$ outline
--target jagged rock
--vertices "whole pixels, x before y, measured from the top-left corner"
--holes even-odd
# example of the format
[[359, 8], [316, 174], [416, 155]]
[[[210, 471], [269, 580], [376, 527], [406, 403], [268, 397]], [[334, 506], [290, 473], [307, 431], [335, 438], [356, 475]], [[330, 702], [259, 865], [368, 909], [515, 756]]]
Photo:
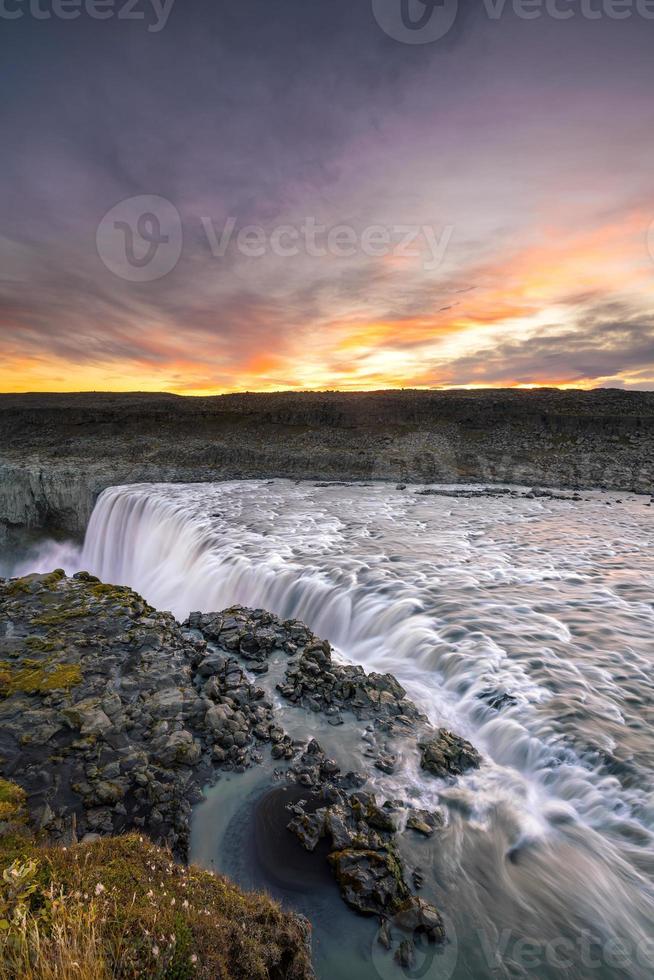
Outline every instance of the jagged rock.
[[407, 817], [406, 827], [419, 833], [426, 837], [432, 836], [436, 828], [443, 826], [443, 818], [441, 814], [437, 812], [432, 812], [425, 810], [412, 810]]
[[364, 914], [370, 915], [393, 914], [409, 896], [408, 889], [404, 881], [400, 864], [393, 850], [361, 850], [347, 849], [330, 854], [328, 859], [333, 870], [343, 898], [351, 907]]
[[201, 748], [189, 731], [182, 730], [173, 733], [162, 742], [160, 747], [155, 749], [156, 756], [161, 763], [166, 766], [187, 765], [191, 766], [198, 762], [201, 755]]
[[377, 937], [377, 942], [387, 950], [391, 950], [393, 939], [390, 925], [387, 919], [382, 919]]
[[307, 851], [314, 851], [321, 838], [325, 835], [325, 810], [320, 810], [312, 814], [308, 814], [298, 808], [299, 811], [294, 818], [288, 825], [288, 829], [292, 831], [298, 838]]
[[[209, 678], [218, 673], [224, 673], [227, 666], [228, 660], [226, 657], [218, 653], [210, 653], [197, 665], [197, 674], [201, 677]], [[211, 637], [212, 633], [207, 633], [207, 637]]]
[[330, 862], [346, 902], [369, 914], [390, 915], [411, 897], [394, 840], [399, 820], [396, 806], [365, 791], [366, 773], [342, 771], [314, 738], [303, 749], [278, 724], [274, 708], [265, 691], [252, 685], [245, 670], [267, 668], [271, 654], [288, 656], [282, 695], [300, 707], [323, 712], [330, 723], [340, 722], [347, 711], [370, 722], [366, 735], [371, 756], [393, 760], [392, 739], [401, 737], [412, 742], [429, 727], [392, 674], [366, 674], [362, 668], [334, 663], [330, 646], [297, 621], [284, 622], [264, 611], [234, 607], [219, 613], [193, 613], [181, 627], [169, 613], [158, 613], [129, 589], [105, 585], [84, 572], [71, 579], [59, 572], [0, 583], [0, 773], [7, 771], [26, 790], [28, 807], [40, 826], [52, 839], [67, 841], [90, 834], [117, 834], [138, 827], [182, 856], [186, 854], [191, 810], [219, 769], [238, 772], [261, 760], [261, 749], [269, 745], [271, 758], [291, 763], [270, 777], [288, 779], [307, 789], [311, 804], [295, 806], [289, 826], [306, 850], [314, 850], [323, 837], [330, 841]]
[[381, 755], [376, 758], [374, 764], [377, 769], [387, 774], [394, 774], [397, 758], [393, 755]]
[[500, 711], [505, 707], [512, 706], [518, 703], [517, 698], [506, 691], [496, 690], [491, 689], [481, 692], [477, 695], [478, 699], [483, 701], [495, 710]]
[[98, 735], [106, 733], [112, 726], [112, 722], [99, 705], [98, 700], [88, 700], [79, 702], [72, 706], [63, 709], [62, 716], [72, 725], [78, 727], [83, 735]]
[[430, 941], [439, 943], [444, 941], [446, 937], [445, 930], [442, 918], [437, 909], [419, 897], [411, 896], [395, 910], [394, 923], [401, 929], [414, 935], [424, 933]]
[[466, 740], [444, 729], [440, 729], [435, 736], [419, 743], [421, 755], [421, 767], [436, 776], [443, 777], [460, 775], [470, 769], [480, 768], [481, 757], [474, 747]]
[[415, 868], [412, 872], [412, 881], [415, 889], [420, 890], [424, 883], [424, 874], [420, 868]]
[[321, 837], [329, 835], [333, 849], [376, 849], [384, 847], [387, 841], [396, 831], [395, 823], [387, 809], [378, 806], [374, 794], [360, 792], [346, 793], [354, 774], [343, 776], [334, 761], [327, 758], [316, 740], [311, 741], [299, 759], [290, 769], [288, 775], [300, 784], [311, 789], [315, 799], [321, 797], [324, 805], [312, 813], [306, 813], [302, 805], [298, 804], [294, 808], [295, 817], [288, 826], [296, 835], [307, 849], [313, 850]]
[[403, 939], [395, 953], [394, 958], [398, 965], [404, 970], [410, 969], [414, 967], [416, 963], [415, 947], [412, 940], [408, 939]]
[[[188, 627], [181, 627], [169, 613], [157, 613], [130, 589], [106, 585], [84, 572], [69, 578], [59, 571], [0, 582], [0, 767], [27, 790], [28, 810], [45, 816], [48, 834], [54, 839], [68, 840], [73, 823], [80, 838], [86, 833], [121, 833], [133, 827], [143, 828], [157, 841], [165, 842], [183, 857], [187, 846], [191, 805], [200, 798], [202, 786], [214, 779], [216, 769], [242, 769], [256, 761], [253, 728], [270, 729], [274, 712], [259, 689], [253, 687], [226, 649], [210, 650], [196, 632], [200, 624], [212, 638], [220, 636], [229, 614], [189, 619]], [[282, 757], [292, 756], [289, 739], [281, 732]]]
[[364, 794], [353, 794], [350, 799], [358, 802], [361, 800], [361, 811], [362, 819], [371, 827], [378, 830], [390, 833], [395, 833], [397, 827], [391, 815], [387, 809], [377, 806], [375, 798], [372, 794], [365, 794], [365, 799], [361, 799]]

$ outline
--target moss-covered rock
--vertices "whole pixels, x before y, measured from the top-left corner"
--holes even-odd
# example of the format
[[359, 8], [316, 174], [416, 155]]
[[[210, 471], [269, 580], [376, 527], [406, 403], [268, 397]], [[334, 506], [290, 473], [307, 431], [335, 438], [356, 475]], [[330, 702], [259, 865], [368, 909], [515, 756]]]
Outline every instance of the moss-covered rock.
[[42, 661], [35, 661], [28, 658], [16, 662], [0, 661], [0, 697], [7, 697], [15, 693], [44, 694], [55, 691], [68, 691], [72, 687], [81, 683], [82, 677], [81, 669], [79, 663], [58, 663], [52, 657]]
[[[34, 824], [56, 841], [71, 842], [88, 834], [118, 834], [137, 828], [172, 847], [181, 858], [186, 855], [191, 809], [220, 769], [240, 770], [261, 759], [260, 741], [273, 740], [273, 708], [231, 654], [208, 656], [207, 641], [179, 624], [170, 613], [157, 612], [130, 588], [106, 584], [84, 571], [70, 578], [57, 571], [0, 582], [0, 776], [9, 773], [26, 791], [29, 812]], [[281, 729], [275, 745], [291, 758], [292, 742]]]

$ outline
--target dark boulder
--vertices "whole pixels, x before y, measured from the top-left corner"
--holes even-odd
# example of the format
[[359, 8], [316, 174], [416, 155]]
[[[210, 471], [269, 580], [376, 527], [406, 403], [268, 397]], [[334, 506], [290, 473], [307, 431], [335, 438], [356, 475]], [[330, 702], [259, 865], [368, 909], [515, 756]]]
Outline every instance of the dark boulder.
[[466, 740], [445, 729], [440, 729], [435, 736], [419, 743], [421, 755], [421, 767], [434, 775], [439, 777], [458, 776], [471, 769], [478, 769], [481, 763], [481, 757], [475, 748]]
[[348, 849], [331, 853], [328, 859], [338, 883], [342, 896], [346, 903], [359, 912], [368, 915], [391, 915], [401, 907], [410, 896], [403, 878], [401, 866], [394, 851], [390, 848], [382, 850], [362, 850]]

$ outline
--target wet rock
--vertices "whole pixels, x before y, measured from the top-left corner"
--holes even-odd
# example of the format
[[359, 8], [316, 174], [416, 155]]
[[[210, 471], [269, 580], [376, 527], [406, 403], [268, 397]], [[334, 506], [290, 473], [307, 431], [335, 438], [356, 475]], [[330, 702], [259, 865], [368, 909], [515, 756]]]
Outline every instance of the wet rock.
[[408, 816], [406, 824], [407, 829], [413, 830], [426, 837], [431, 837], [435, 830], [443, 826], [444, 822], [442, 815], [437, 812], [432, 812], [425, 810], [412, 810]]
[[401, 929], [414, 935], [419, 934], [425, 934], [430, 942], [442, 943], [446, 937], [445, 930], [442, 918], [437, 909], [419, 897], [412, 896], [397, 908], [394, 917], [394, 923]]
[[96, 735], [106, 733], [112, 726], [111, 720], [102, 709], [97, 700], [87, 699], [63, 710], [61, 715], [73, 726], [78, 727], [83, 735]]
[[481, 761], [481, 757], [474, 747], [466, 740], [444, 729], [440, 729], [436, 735], [419, 743], [419, 747], [421, 754], [421, 767], [436, 776], [443, 778], [449, 776], [458, 776], [471, 769], [479, 768]]
[[394, 774], [397, 760], [395, 755], [380, 755], [375, 760], [374, 764], [377, 769], [387, 774]]
[[314, 851], [317, 845], [325, 833], [325, 811], [318, 811], [312, 814], [308, 814], [299, 808], [299, 811], [293, 819], [288, 825], [288, 829], [292, 831], [298, 838], [307, 851]]
[[392, 914], [408, 899], [408, 889], [403, 879], [401, 867], [393, 850], [361, 850], [347, 849], [330, 854], [328, 859], [335, 875], [342, 895], [347, 904], [361, 913], [369, 915]]
[[403, 939], [395, 953], [394, 958], [398, 965], [404, 970], [412, 969], [416, 963], [416, 959], [415, 948], [412, 940], [408, 939]]
[[392, 947], [393, 939], [390, 925], [387, 919], [383, 919], [381, 922], [377, 937], [378, 943], [383, 946], [386, 950], [390, 950]]
[[507, 707], [513, 706], [518, 703], [517, 698], [506, 691], [489, 689], [478, 694], [477, 697], [495, 710], [500, 711]]
[[[27, 791], [28, 807], [52, 839], [65, 840], [88, 833], [120, 833], [132, 827], [144, 828], [155, 840], [166, 843], [183, 857], [187, 846], [191, 806], [201, 797], [201, 788], [217, 776], [218, 769], [242, 770], [260, 758], [253, 750], [255, 726], [264, 735], [273, 723], [273, 710], [261, 691], [251, 685], [227, 648], [209, 649], [206, 644], [249, 617], [224, 614], [194, 615], [182, 628], [169, 613], [157, 613], [130, 589], [106, 585], [83, 572], [70, 579], [61, 571], [0, 583], [0, 773], [8, 773]], [[293, 756], [289, 738], [279, 735], [282, 758]], [[267, 649], [273, 641], [270, 635], [257, 641], [258, 648]], [[200, 625], [211, 640], [198, 635]]]
[[197, 675], [203, 678], [208, 678], [225, 671], [228, 661], [226, 657], [218, 653], [211, 653], [198, 664], [196, 671]]
[[373, 796], [372, 800], [365, 803], [362, 807], [362, 817], [369, 827], [389, 833], [395, 833], [396, 829], [396, 824], [388, 810], [377, 806]]
[[170, 766], [186, 765], [191, 766], [198, 762], [201, 754], [200, 744], [196, 743], [191, 733], [185, 730], [181, 730], [173, 733], [165, 739], [155, 751], [158, 759], [163, 765]]
[[388, 731], [396, 731], [426, 720], [412, 703], [406, 697], [406, 692], [392, 675], [372, 673], [367, 676], [361, 667], [335, 664], [332, 660], [330, 646], [309, 642], [296, 664], [288, 667], [284, 682], [277, 686], [282, 696], [295, 703], [316, 711], [325, 712], [331, 724], [339, 724], [342, 711], [350, 711], [360, 720], [373, 720], [375, 724]]

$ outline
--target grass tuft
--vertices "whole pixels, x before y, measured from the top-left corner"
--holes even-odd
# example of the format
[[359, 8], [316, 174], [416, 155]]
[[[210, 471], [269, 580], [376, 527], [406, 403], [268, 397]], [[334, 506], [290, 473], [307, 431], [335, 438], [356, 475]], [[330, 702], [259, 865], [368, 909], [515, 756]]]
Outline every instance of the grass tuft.
[[39, 845], [33, 838], [16, 834], [0, 838], [0, 980], [135, 980], [140, 977], [179, 980], [197, 978], [229, 980], [309, 980], [312, 976], [305, 927], [297, 918], [287, 914], [265, 894], [244, 893], [228, 880], [199, 869], [176, 864], [169, 853], [135, 834], [65, 848]]

